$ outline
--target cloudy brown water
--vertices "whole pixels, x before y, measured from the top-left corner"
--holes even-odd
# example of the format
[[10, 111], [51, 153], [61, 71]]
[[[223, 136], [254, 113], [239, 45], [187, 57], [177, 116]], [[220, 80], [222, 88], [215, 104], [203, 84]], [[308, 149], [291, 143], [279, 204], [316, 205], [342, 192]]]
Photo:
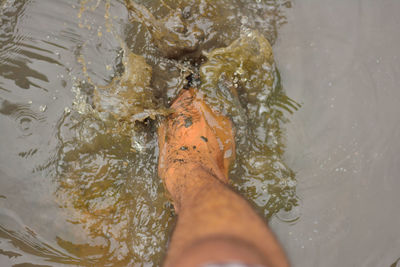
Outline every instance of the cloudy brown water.
[[[147, 21], [145, 9], [135, 8], [141, 12], [128, 12], [124, 1], [22, 1], [2, 0], [0, 15], [0, 266], [31, 264], [53, 266], [73, 265], [144, 266], [159, 266], [174, 222], [172, 207], [156, 174], [157, 150], [155, 129], [171, 100], [186, 83], [186, 77], [192, 72], [193, 85], [209, 95], [208, 101], [233, 119], [237, 131], [238, 159], [231, 173], [233, 183], [271, 224], [285, 248], [294, 266], [394, 266], [400, 255], [398, 192], [399, 112], [400, 93], [397, 86], [400, 69], [397, 50], [400, 43], [398, 13], [400, 6], [396, 1], [296, 1], [291, 5], [285, 1], [221, 1], [215, 8], [198, 8], [197, 2], [209, 7], [213, 1], [164, 1], [169, 7], [154, 1], [141, 2], [155, 17]], [[226, 61], [213, 60], [213, 52], [207, 58], [198, 51], [229, 47], [221, 52], [224, 56], [232, 51], [246, 52], [265, 43], [254, 29], [273, 44], [274, 57], [282, 78], [269, 57], [248, 62], [250, 67], [239, 68], [242, 59], [234, 56], [232, 71], [228, 67], [217, 85], [213, 76]], [[141, 55], [152, 69], [150, 83], [136, 81], [128, 98], [138, 104], [125, 109], [125, 104], [116, 92], [123, 92], [124, 76], [135, 80], [135, 65], [126, 63], [129, 55], [141, 62], [136, 55]], [[181, 54], [157, 41], [157, 25], [155, 19], [166, 25], [177, 25], [176, 35], [188, 48]], [[248, 74], [264, 78], [263, 65], [273, 81], [262, 86], [247, 81]], [[239, 37], [242, 45], [228, 47]], [[237, 90], [238, 98], [226, 93]], [[135, 123], [125, 118], [135, 114]], [[198, 16], [202, 9], [210, 13]], [[213, 13], [220, 14], [219, 23]], [[183, 11], [176, 14], [179, 5]]]
[[285, 95], [270, 45], [276, 41], [278, 27], [285, 23], [284, 11], [291, 3], [278, 1], [142, 1], [83, 1], [72, 3], [60, 1], [2, 1], [1, 56], [1, 177], [0, 260], [6, 265], [30, 263], [53, 265], [160, 266], [175, 219], [172, 206], [157, 175], [157, 124], [169, 111], [168, 106], [182, 88], [192, 86], [214, 107], [232, 118], [236, 128], [237, 160], [231, 171], [232, 184], [251, 201], [266, 220], [283, 211], [282, 221], [294, 221], [299, 218], [295, 174], [284, 162], [284, 123], [300, 105]]

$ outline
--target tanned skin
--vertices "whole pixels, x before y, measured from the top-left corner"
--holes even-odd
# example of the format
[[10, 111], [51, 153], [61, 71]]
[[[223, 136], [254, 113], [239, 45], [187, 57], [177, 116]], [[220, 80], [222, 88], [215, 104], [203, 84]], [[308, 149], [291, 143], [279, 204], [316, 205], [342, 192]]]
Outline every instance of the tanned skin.
[[235, 145], [232, 124], [228, 118], [214, 111], [197, 95], [193, 88], [182, 92], [171, 106], [174, 111], [159, 127], [159, 146], [160, 150], [159, 165], [159, 174], [174, 204], [175, 209], [178, 215], [177, 223], [173, 233], [164, 264], [165, 267], [195, 267], [210, 263], [220, 263], [239, 262], [245, 264], [272, 267], [285, 267], [290, 265], [280, 245], [262, 218], [258, 215], [244, 198], [232, 190], [229, 184], [228, 174], [229, 166], [235, 158]]

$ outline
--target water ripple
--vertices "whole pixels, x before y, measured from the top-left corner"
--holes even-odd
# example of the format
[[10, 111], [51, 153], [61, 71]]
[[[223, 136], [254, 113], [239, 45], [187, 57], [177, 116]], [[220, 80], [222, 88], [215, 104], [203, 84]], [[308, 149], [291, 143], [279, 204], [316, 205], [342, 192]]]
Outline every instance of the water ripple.
[[0, 98], [0, 114], [7, 116], [13, 119], [17, 123], [17, 127], [22, 137], [23, 136], [28, 136], [32, 135], [32, 131], [36, 122], [40, 122], [45, 120], [45, 116], [36, 112], [32, 111], [29, 104], [13, 103], [7, 100]]

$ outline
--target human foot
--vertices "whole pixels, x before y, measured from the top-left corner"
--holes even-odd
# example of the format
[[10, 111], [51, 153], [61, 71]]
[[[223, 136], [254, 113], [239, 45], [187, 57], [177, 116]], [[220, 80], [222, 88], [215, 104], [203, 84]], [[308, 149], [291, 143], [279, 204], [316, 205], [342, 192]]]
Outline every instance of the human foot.
[[214, 111], [201, 99], [197, 97], [194, 89], [191, 89], [182, 91], [171, 107], [174, 111], [161, 125], [158, 130], [159, 148], [160, 152], [158, 169], [159, 175], [163, 180], [166, 188], [173, 198], [177, 191], [176, 189], [182, 187], [186, 182], [184, 176], [193, 176], [197, 170], [201, 169], [211, 174], [223, 183], [227, 183], [229, 167], [235, 156], [235, 144], [231, 121], [226, 117]]

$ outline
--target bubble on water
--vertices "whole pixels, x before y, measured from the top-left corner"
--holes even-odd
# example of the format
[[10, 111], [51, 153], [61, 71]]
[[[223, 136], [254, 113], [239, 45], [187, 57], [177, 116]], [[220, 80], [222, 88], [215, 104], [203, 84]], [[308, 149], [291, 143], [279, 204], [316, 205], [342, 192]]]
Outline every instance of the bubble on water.
[[283, 208], [279, 211], [276, 214], [276, 216], [280, 221], [290, 223], [294, 223], [299, 220], [299, 219], [301, 215], [301, 209], [302, 203], [299, 198], [297, 204], [298, 205], [292, 205], [290, 209], [286, 210], [287, 209]]
[[265, 192], [267, 192], [267, 187], [268, 186], [264, 185], [260, 188]]
[[294, 180], [289, 180], [287, 184], [289, 187], [295, 187], [297, 184], [298, 183]]
[[285, 169], [285, 167], [281, 162], [277, 161], [273, 163], [273, 168], [277, 170], [279, 169], [283, 170], [281, 169]]
[[29, 130], [31, 129], [33, 121], [32, 122], [32, 118], [28, 117], [21, 117], [19, 120], [19, 128], [25, 135], [27, 134], [31, 134]]
[[47, 105], [40, 105], [39, 108], [40, 113], [41, 112], [45, 112], [47, 108]]
[[241, 19], [241, 23], [243, 24], [247, 24], [248, 22], [248, 17], [246, 16], [242, 16]]

